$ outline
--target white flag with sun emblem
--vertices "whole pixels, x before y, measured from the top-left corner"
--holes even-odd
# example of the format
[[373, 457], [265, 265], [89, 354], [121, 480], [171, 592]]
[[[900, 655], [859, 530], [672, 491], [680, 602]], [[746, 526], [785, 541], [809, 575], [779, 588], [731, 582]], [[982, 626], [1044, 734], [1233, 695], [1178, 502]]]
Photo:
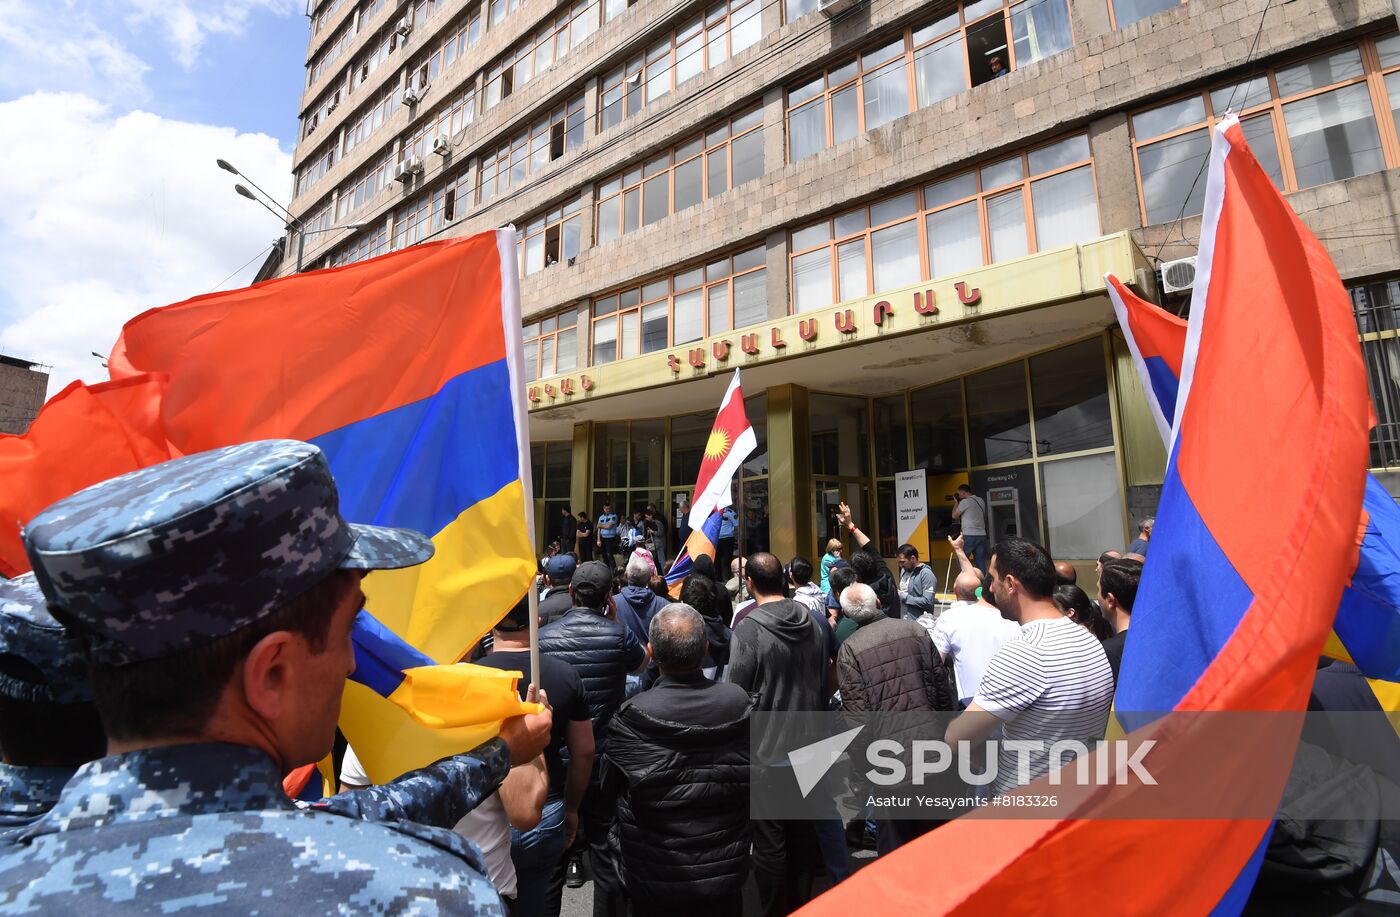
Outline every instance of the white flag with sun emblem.
[[740, 372], [736, 370], [720, 406], [714, 426], [706, 444], [692, 503], [689, 524], [692, 529], [700, 529], [713, 511], [732, 505], [731, 484], [740, 465], [757, 447], [756, 436], [746, 417], [740, 382]]

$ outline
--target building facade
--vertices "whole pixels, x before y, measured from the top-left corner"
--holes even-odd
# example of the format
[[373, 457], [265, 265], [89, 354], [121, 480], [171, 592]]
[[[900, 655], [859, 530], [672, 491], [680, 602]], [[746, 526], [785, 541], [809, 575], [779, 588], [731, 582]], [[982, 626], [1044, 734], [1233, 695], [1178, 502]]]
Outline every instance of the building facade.
[[50, 367], [35, 362], [0, 354], [0, 434], [22, 435], [26, 432], [46, 400]]
[[942, 563], [953, 487], [966, 480], [989, 501], [994, 531], [1043, 539], [1057, 557], [1088, 563], [1103, 549], [1121, 549], [1155, 504], [1165, 459], [1103, 289], [1107, 271], [1171, 308], [1184, 307], [1185, 293], [1160, 291], [1158, 266], [1195, 253], [1210, 127], [1229, 110], [1239, 111], [1255, 153], [1330, 251], [1352, 294], [1378, 415], [1371, 464], [1400, 468], [1400, 358], [1395, 307], [1400, 300], [1400, 38], [1389, 2], [1301, 0], [965, 0], [932, 4], [895, 0], [714, 0], [663, 4], [657, 0], [325, 0], [314, 9], [291, 208], [307, 230], [307, 265], [338, 266], [432, 239], [516, 226], [541, 545], [560, 509], [670, 505], [693, 486], [714, 410], [734, 368], [742, 368], [749, 416], [761, 443], [735, 484], [742, 547], [813, 556], [836, 531], [833, 508], [845, 500], [887, 556], [896, 549], [895, 475], [925, 470], [934, 558]]

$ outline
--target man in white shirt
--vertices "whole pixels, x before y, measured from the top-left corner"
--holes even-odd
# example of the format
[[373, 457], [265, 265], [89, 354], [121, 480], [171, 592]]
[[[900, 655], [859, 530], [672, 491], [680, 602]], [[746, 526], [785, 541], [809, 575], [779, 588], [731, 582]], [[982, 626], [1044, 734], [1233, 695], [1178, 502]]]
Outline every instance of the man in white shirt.
[[929, 631], [935, 647], [945, 663], [952, 662], [956, 681], [957, 700], [960, 708], [967, 708], [976, 693], [988, 662], [1006, 641], [1015, 638], [1021, 630], [1017, 624], [1002, 617], [996, 607], [977, 598], [977, 591], [981, 583], [976, 574], [966, 570], [958, 575], [952, 586], [956, 600], [935, 620], [931, 613], [922, 614], [919, 620]]
[[1052, 763], [1049, 750], [1056, 742], [1077, 741], [1089, 748], [1104, 735], [1113, 698], [1114, 678], [1103, 648], [1089, 631], [1063, 615], [1052, 600], [1056, 574], [1049, 553], [1041, 546], [1017, 537], [999, 541], [990, 561], [992, 599], [1004, 617], [1017, 619], [1021, 634], [1003, 644], [988, 663], [971, 705], [949, 725], [945, 738], [951, 745], [963, 741], [978, 745], [1000, 727], [1002, 731], [992, 796], [1002, 795], [1047, 773], [1053, 764], [1063, 767], [1073, 759], [1067, 755]]
[[958, 486], [956, 493], [956, 505], [951, 514], [953, 519], [959, 522], [966, 552], [976, 567], [983, 571], [987, 571], [989, 545], [988, 540], [986, 501], [975, 495], [969, 485], [963, 484]]

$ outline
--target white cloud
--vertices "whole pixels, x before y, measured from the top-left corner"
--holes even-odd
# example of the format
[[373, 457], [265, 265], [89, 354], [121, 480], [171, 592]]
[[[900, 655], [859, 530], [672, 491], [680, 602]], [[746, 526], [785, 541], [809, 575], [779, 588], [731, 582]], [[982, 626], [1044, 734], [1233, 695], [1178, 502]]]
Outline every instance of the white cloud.
[[261, 186], [281, 195], [289, 182], [290, 158], [272, 137], [215, 126], [171, 120], [141, 111], [119, 114], [89, 96], [69, 93], [34, 93], [0, 105], [0, 169], [0, 302], [10, 300], [15, 313], [0, 318], [0, 351], [54, 365], [50, 395], [75, 378], [98, 382], [106, 375], [90, 351], [108, 352], [123, 322], [145, 310], [211, 291], [238, 267], [253, 259], [224, 289], [247, 284], [263, 260], [257, 253], [279, 235], [281, 227], [267, 211], [233, 193], [234, 176], [216, 169], [215, 158], [228, 159]]
[[177, 62], [186, 70], [194, 68], [201, 45], [212, 34], [242, 35], [250, 15], [259, 10], [269, 10], [282, 15], [299, 14], [298, 0], [124, 0], [132, 9], [128, 20], [137, 25], [154, 24], [159, 27]]
[[71, 0], [0, 0], [0, 90], [20, 94], [36, 90], [82, 92], [107, 101], [122, 100], [129, 104], [149, 98], [145, 78], [152, 68], [151, 49], [133, 50], [133, 42], [145, 45], [148, 33], [154, 33], [169, 56], [187, 73], [196, 67], [202, 46], [211, 35], [242, 36], [255, 12], [268, 11], [283, 17], [302, 13], [301, 0]]

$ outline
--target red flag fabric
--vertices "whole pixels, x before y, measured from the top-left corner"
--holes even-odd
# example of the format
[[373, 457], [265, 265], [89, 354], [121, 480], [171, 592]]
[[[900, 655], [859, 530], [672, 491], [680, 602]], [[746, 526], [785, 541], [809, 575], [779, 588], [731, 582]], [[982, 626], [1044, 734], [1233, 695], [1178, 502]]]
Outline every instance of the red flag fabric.
[[161, 402], [167, 378], [161, 374], [144, 373], [120, 380], [90, 386], [74, 381], [47, 402], [24, 435], [0, 437], [0, 573], [9, 578], [31, 569], [20, 540], [20, 529], [45, 507], [86, 487], [115, 476], [175, 457], [167, 442], [161, 418]]
[[[1070, 799], [1058, 818], [997, 818], [993, 807], [960, 818], [874, 862], [802, 910], [805, 917], [843, 917], [849, 913], [988, 914], [1238, 914], [1249, 896], [1290, 762], [1314, 669], [1342, 589], [1357, 560], [1356, 520], [1360, 517], [1368, 446], [1366, 383], [1348, 297], [1325, 249], [1297, 217], [1249, 150], [1237, 120], [1229, 116], [1215, 130], [1177, 423], [1152, 545], [1136, 600], [1136, 622], [1123, 657], [1115, 708], [1125, 725], [1140, 722], [1127, 741], [1155, 738], [1154, 786], [1102, 785], [1081, 791], [1040, 779], [1020, 791]], [[1155, 805], [1189, 799], [1191, 809]], [[1272, 711], [1239, 718], [1237, 711]]]

